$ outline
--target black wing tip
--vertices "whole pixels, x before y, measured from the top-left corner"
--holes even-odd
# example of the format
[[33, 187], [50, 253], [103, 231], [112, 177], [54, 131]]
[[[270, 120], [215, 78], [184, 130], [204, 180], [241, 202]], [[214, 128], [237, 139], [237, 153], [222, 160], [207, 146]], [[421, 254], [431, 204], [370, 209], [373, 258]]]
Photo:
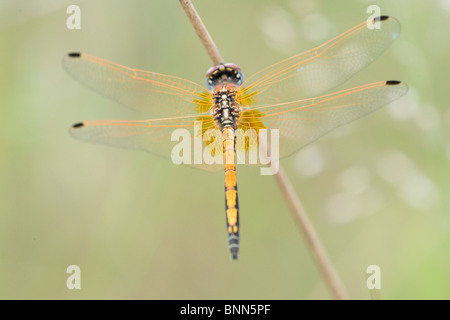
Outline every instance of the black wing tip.
[[389, 19], [390, 17], [391, 16], [384, 15], [382, 16], [378, 16], [373, 19], [373, 22], [384, 21]]
[[80, 122], [81, 123], [77, 123], [72, 126], [72, 128], [76, 129], [77, 128], [83, 127], [84, 125], [84, 123]]
[[68, 57], [74, 58], [78, 58], [81, 57], [81, 53], [77, 52], [72, 52], [68, 54]]
[[238, 260], [238, 257], [237, 252], [236, 254], [232, 254], [232, 259], [234, 260]]
[[387, 82], [386, 80], [386, 85], [398, 85], [402, 83], [402, 81], [394, 80], [388, 80]]

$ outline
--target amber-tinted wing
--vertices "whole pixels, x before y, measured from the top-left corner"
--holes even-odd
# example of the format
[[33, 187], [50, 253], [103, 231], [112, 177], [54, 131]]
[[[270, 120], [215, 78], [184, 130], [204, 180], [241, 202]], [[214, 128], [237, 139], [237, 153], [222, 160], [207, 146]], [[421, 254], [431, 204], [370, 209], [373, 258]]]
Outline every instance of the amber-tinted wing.
[[83, 53], [72, 53], [65, 56], [62, 61], [63, 66], [69, 74], [82, 83], [102, 94], [117, 101], [122, 104], [135, 110], [140, 111], [155, 117], [173, 117], [196, 114], [201, 110], [208, 110], [212, 103], [211, 95], [205, 88], [191, 81], [171, 76], [129, 68], [118, 64]]
[[[398, 81], [382, 81], [314, 98], [262, 107], [248, 108], [241, 112], [239, 122], [239, 129], [279, 129], [279, 154], [280, 158], [288, 156], [335, 128], [360, 118], [399, 98], [407, 92], [407, 85]], [[192, 153], [190, 157], [191, 161], [190, 166], [209, 171], [223, 170], [223, 164], [206, 164], [203, 157], [205, 153], [211, 154], [209, 149], [210, 145], [202, 141], [201, 153], [202, 163], [195, 163], [194, 154], [194, 138], [200, 138], [199, 133], [203, 133], [204, 140], [207, 130], [217, 131], [217, 145], [218, 159], [222, 159], [222, 144], [220, 132], [217, 128], [211, 115], [203, 115], [161, 119], [128, 121], [124, 120], [98, 121], [88, 121], [74, 125], [71, 130], [71, 134], [76, 138], [84, 140], [122, 148], [142, 150], [170, 159], [174, 150], [175, 145], [179, 144], [181, 138], [172, 141], [172, 135], [176, 129], [184, 129], [186, 133], [186, 140]], [[201, 125], [200, 129], [195, 130], [194, 124]], [[237, 146], [237, 152], [244, 150]]]
[[241, 113], [240, 122], [244, 129], [252, 128], [257, 130], [262, 128], [273, 129], [279, 129], [279, 157], [286, 157], [335, 128], [360, 118], [380, 108], [388, 103], [397, 99], [406, 93], [408, 89], [407, 85], [398, 81], [382, 81], [353, 88], [314, 98], [263, 107], [249, 108]]
[[383, 16], [376, 19], [379, 24], [379, 29], [369, 29], [366, 21], [320, 46], [270, 66], [253, 75], [244, 82], [240, 94], [237, 98], [240, 103], [245, 106], [252, 105], [266, 105], [286, 102], [309, 98], [325, 93], [348, 79], [366, 66], [379, 56], [398, 36], [400, 31], [400, 25], [394, 17]]
[[[173, 161], [175, 164], [179, 164], [175, 158], [186, 155], [175, 147], [183, 142], [190, 154], [187, 156], [189, 160], [183, 163], [187, 165], [208, 171], [214, 171], [223, 170], [223, 163], [206, 164], [202, 154], [208, 152], [210, 156], [212, 146], [213, 146], [200, 139], [204, 138], [208, 129], [212, 129], [213, 132], [217, 131], [218, 154], [218, 158], [222, 160], [222, 138], [220, 132], [216, 127], [213, 118], [209, 115], [191, 116], [177, 118], [172, 118], [148, 120], [127, 120], [87, 121], [76, 124], [71, 128], [70, 132], [72, 136], [78, 139], [101, 144], [128, 149], [143, 150]], [[199, 139], [201, 147], [200, 152], [201, 163], [196, 163], [196, 159], [194, 154], [195, 146], [194, 138]], [[213, 142], [215, 137], [210, 136], [208, 140]]]

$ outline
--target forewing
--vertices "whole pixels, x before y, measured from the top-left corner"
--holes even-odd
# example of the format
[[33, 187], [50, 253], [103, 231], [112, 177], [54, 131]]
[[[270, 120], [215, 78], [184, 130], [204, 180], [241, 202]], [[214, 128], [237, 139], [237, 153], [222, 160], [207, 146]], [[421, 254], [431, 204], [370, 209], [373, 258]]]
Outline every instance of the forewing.
[[400, 30], [400, 24], [395, 18], [386, 16], [376, 18], [380, 28], [369, 29], [366, 21], [360, 24], [320, 46], [270, 66], [253, 75], [244, 82], [237, 98], [239, 103], [245, 106], [254, 105], [266, 105], [294, 101], [301, 99], [311, 98], [324, 93], [341, 84], [373, 61], [398, 37]]
[[201, 86], [191, 81], [171, 76], [126, 67], [91, 55], [78, 53], [71, 53], [64, 57], [62, 63], [64, 68], [72, 77], [103, 95], [112, 99], [132, 109], [149, 114], [153, 117], [174, 117], [197, 114], [207, 111], [212, 104], [211, 94]]

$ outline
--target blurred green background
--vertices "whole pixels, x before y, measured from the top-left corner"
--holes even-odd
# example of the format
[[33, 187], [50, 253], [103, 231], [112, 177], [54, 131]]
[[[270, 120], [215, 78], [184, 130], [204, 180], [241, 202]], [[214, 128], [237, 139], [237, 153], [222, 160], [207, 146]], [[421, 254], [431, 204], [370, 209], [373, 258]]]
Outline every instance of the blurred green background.
[[[259, 175], [259, 169], [238, 167], [238, 179], [241, 214], [241, 247], [239, 261], [232, 261], [227, 248], [224, 212], [223, 175], [178, 166], [152, 155], [81, 142], [70, 137], [67, 129], [78, 121], [100, 119], [145, 119], [145, 115], [134, 113], [73, 80], [61, 67], [61, 58], [69, 51], [81, 51], [128, 66], [187, 78], [203, 85], [205, 73], [211, 63], [178, 1], [131, 0], [57, 1], [1, 1], [0, 6], [0, 91], [0, 299], [142, 299], [327, 299], [331, 298], [293, 217], [273, 177]], [[252, 0], [207, 0], [193, 2], [225, 59], [237, 63], [247, 76], [268, 65], [321, 44], [368, 18], [366, 8], [373, 3], [379, 5], [383, 14], [395, 16], [402, 23], [402, 32], [398, 40], [375, 62], [336, 90], [381, 80], [396, 79], [406, 81], [411, 89], [405, 97], [371, 115], [335, 131], [282, 162], [350, 295], [353, 299], [450, 299], [450, 142], [449, 76], [450, 72], [450, 0], [428, 1], [334, 1], [298, 0], [282, 1]], [[382, 289], [374, 293], [366, 288], [366, 268], [373, 264], [381, 266]], [[67, 290], [66, 285], [66, 267], [72, 264], [81, 266], [81, 290]], [[81, 6], [81, 30], [67, 30], [66, 9], [70, 3]]]

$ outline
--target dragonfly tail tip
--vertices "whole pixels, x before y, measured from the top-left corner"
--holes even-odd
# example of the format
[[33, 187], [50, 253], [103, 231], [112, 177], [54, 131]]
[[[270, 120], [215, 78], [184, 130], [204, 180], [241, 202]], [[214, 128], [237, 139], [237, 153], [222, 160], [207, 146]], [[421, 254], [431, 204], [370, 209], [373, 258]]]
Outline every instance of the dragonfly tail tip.
[[238, 234], [231, 234], [228, 239], [229, 245], [230, 246], [228, 246], [233, 260], [237, 260], [238, 256], [239, 248], [239, 239]]
[[231, 249], [230, 247], [230, 252], [233, 260], [237, 260], [238, 258], [238, 247], [232, 247]]

